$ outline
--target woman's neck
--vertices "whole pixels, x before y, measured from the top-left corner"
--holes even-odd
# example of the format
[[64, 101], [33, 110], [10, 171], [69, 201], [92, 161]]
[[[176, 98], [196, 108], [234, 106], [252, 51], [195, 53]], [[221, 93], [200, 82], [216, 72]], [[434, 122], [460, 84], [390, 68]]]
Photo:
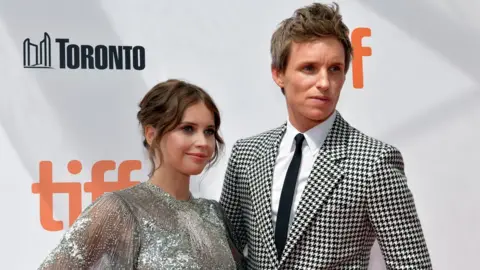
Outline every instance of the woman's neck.
[[159, 187], [164, 191], [168, 193], [176, 199], [179, 200], [186, 200], [190, 199], [190, 192], [189, 188], [190, 182], [190, 176], [181, 173], [175, 170], [161, 167], [155, 171], [153, 175], [149, 181], [153, 184]]

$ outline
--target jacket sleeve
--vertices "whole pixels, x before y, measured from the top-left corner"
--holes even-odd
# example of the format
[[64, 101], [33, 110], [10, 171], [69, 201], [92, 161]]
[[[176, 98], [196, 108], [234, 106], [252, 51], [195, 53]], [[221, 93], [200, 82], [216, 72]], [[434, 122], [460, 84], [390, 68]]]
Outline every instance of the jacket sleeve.
[[222, 222], [223, 226], [225, 229], [225, 234], [235, 262], [237, 270], [246, 270], [245, 259], [239, 247], [239, 242], [232, 225], [230, 221], [226, 216], [225, 212], [222, 207], [217, 201], [211, 200], [212, 202], [218, 217]]
[[415, 205], [413, 196], [407, 184], [407, 180], [404, 171], [404, 164], [402, 155], [394, 146], [387, 146], [375, 163], [369, 176], [368, 209], [369, 218], [373, 226], [386, 263], [387, 269], [432, 269], [429, 253]]
[[245, 248], [246, 242], [246, 233], [245, 224], [240, 201], [240, 193], [239, 188], [240, 182], [239, 173], [238, 148], [239, 142], [237, 141], [234, 145], [228, 163], [221, 194], [219, 201], [225, 212], [226, 216], [231, 223], [234, 232], [238, 239], [238, 246], [241, 252]]

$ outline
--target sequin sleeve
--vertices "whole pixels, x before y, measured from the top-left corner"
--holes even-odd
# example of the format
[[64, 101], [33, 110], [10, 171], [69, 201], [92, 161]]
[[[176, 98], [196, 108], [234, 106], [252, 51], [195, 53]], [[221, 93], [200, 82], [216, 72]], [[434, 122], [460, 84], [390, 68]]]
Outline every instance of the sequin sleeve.
[[232, 254], [236, 264], [236, 269], [241, 270], [246, 269], [245, 263], [245, 259], [240, 248], [240, 244], [236, 235], [232, 224], [228, 218], [222, 206], [217, 202], [212, 200], [215, 206], [218, 216], [222, 220], [226, 230], [226, 236], [228, 240]]
[[79, 217], [63, 236], [59, 244], [47, 257], [39, 268], [40, 269], [132, 269], [136, 260], [136, 250], [138, 249], [136, 225], [134, 216], [126, 203], [119, 195], [112, 193], [108, 193], [98, 199], [84, 210]]

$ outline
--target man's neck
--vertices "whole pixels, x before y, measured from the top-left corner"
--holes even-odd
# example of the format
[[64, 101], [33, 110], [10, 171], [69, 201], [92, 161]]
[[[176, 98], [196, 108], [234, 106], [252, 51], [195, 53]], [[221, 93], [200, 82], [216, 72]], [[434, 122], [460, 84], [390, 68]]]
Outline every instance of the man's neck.
[[301, 133], [304, 133], [313, 128], [323, 123], [329, 119], [335, 112], [334, 110], [329, 116], [324, 119], [320, 120], [312, 120], [298, 114], [290, 113], [289, 114], [288, 119], [291, 125], [297, 130]]

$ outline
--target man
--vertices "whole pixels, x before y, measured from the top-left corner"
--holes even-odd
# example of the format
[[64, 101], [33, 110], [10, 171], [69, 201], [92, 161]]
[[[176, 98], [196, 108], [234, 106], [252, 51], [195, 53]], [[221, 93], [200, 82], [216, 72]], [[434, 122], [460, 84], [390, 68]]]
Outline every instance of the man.
[[432, 269], [431, 262], [412, 195], [407, 185], [402, 155], [395, 147], [367, 136], [348, 124], [335, 108], [350, 64], [352, 52], [348, 27], [343, 23], [337, 4], [331, 6], [315, 3], [309, 6], [298, 9], [292, 17], [283, 21], [273, 35], [271, 41], [272, 77], [285, 96], [289, 120], [278, 128], [235, 142], [229, 162], [220, 201], [232, 223], [239, 240], [241, 249], [247, 248], [247, 269], [367, 269], [370, 251], [375, 239], [379, 242], [388, 269]]

